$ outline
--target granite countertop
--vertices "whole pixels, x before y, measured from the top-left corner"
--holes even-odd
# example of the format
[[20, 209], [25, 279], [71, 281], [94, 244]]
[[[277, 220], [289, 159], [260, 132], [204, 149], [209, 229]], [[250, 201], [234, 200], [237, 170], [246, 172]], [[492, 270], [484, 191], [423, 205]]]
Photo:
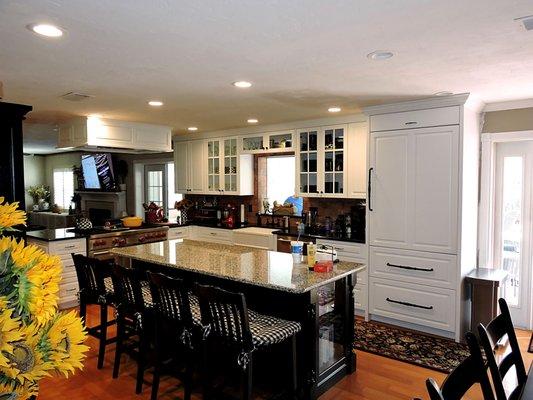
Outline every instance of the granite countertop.
[[47, 241], [53, 241], [75, 239], [79, 239], [86, 238], [88, 234], [69, 232], [66, 230], [70, 230], [73, 228], [60, 228], [56, 229], [48, 229], [32, 231], [27, 231], [25, 235], [29, 238], [33, 238], [38, 240]]
[[295, 293], [304, 293], [325, 284], [333, 282], [353, 273], [359, 273], [365, 269], [367, 265], [343, 261], [336, 263], [332, 272], [328, 273], [319, 273], [309, 270], [306, 264], [294, 264], [291, 254], [271, 251], [236, 245], [227, 245], [184, 239], [166, 241], [113, 249], [111, 253], [135, 260], [152, 263], [245, 283]]
[[333, 240], [346, 242], [359, 243], [364, 244], [366, 240], [356, 237], [331, 234], [314, 234], [308, 233], [300, 234], [295, 230], [278, 229], [272, 233], [278, 235], [283, 235], [295, 237], [301, 236], [299, 237], [304, 239], [307, 238], [318, 239]]

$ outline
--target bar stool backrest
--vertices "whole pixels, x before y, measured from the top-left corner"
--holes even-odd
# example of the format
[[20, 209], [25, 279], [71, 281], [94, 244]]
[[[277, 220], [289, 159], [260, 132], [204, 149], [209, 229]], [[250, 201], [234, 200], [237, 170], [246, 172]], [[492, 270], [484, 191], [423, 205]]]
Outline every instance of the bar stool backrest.
[[434, 380], [430, 378], [426, 380], [426, 386], [431, 400], [460, 400], [473, 385], [480, 384], [482, 391], [484, 400], [494, 400], [494, 396], [487, 372], [487, 368], [483, 360], [478, 342], [474, 334], [469, 331], [466, 335], [466, 341], [471, 354], [457, 366], [446, 378], [440, 388]]
[[[486, 356], [496, 394], [498, 400], [508, 399], [504, 387], [503, 380], [506, 375], [513, 366], [515, 367], [517, 385], [509, 397], [514, 396], [514, 393], [520, 393], [527, 379], [527, 375], [512, 321], [508, 305], [504, 298], [499, 298], [500, 314], [488, 323], [486, 327], [482, 324], [478, 324], [479, 337]], [[507, 335], [511, 351], [505, 355], [497, 356], [495, 350], [499, 341], [506, 336]]]
[[199, 300], [201, 315], [202, 325], [209, 327], [211, 335], [215, 335], [220, 340], [228, 347], [232, 347], [242, 353], [250, 353], [253, 349], [252, 335], [250, 330], [247, 307], [245, 297], [242, 293], [236, 293], [227, 291], [218, 287], [203, 285], [197, 285], [196, 290]]
[[163, 318], [168, 322], [177, 325], [182, 325], [185, 327], [190, 328], [193, 322], [188, 290], [182, 279], [170, 277], [160, 273], [148, 272], [151, 294], [159, 317]]
[[73, 252], [72, 256], [74, 263], [79, 287], [80, 295], [84, 297], [86, 302], [91, 303], [98, 303], [100, 296], [105, 295], [106, 291], [104, 281], [105, 278], [111, 276], [111, 269], [109, 263], [103, 261], [98, 259], [89, 257], [79, 254], [74, 254]]
[[115, 264], [112, 267], [113, 273], [112, 278], [117, 304], [121, 312], [132, 313], [139, 312], [145, 309], [145, 305], [142, 290], [141, 283], [143, 276], [140, 271]]

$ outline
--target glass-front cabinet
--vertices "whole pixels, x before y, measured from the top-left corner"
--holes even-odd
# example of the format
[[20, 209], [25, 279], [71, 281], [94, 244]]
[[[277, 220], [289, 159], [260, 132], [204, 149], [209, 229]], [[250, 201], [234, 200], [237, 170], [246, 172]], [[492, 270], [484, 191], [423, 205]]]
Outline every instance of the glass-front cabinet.
[[291, 152], [294, 150], [293, 143], [293, 131], [284, 131], [280, 132], [273, 132], [261, 134], [245, 136], [240, 139], [240, 149], [241, 153], [266, 153]]
[[221, 188], [220, 187], [220, 159], [221, 161], [220, 152], [220, 142], [217, 138], [216, 140], [207, 140], [207, 157], [208, 183], [207, 188], [209, 192], [219, 192]]
[[223, 182], [223, 190], [227, 192], [236, 192], [237, 190], [238, 159], [237, 150], [237, 138], [230, 138], [228, 139], [224, 139], [224, 159]]
[[329, 127], [313, 128], [298, 131], [297, 136], [298, 141], [296, 154], [297, 162], [297, 190], [299, 190], [299, 195], [310, 197], [344, 197], [345, 177], [345, 142], [346, 126], [343, 125]]

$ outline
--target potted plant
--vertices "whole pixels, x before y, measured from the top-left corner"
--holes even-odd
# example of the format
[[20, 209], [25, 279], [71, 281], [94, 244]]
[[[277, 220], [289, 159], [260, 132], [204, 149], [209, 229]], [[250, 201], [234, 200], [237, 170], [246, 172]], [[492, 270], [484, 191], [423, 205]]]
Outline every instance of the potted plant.
[[82, 368], [88, 347], [84, 344], [87, 335], [84, 323], [75, 311], [61, 313], [57, 311], [58, 295], [62, 269], [60, 257], [47, 254], [35, 245], [25, 245], [24, 240], [3, 236], [3, 232], [14, 231], [14, 226], [26, 223], [26, 213], [18, 209], [18, 203], [4, 203], [4, 198], [0, 196], [0, 384], [0, 399], [9, 399], [24, 400], [38, 396], [39, 382], [43, 377], [58, 374], [67, 376]]
[[49, 186], [41, 184], [36, 186], [31, 186], [27, 191], [32, 198], [34, 202], [34, 206], [33, 207], [34, 211], [40, 210], [41, 211], [48, 210], [50, 203], [49, 205], [51, 194]]

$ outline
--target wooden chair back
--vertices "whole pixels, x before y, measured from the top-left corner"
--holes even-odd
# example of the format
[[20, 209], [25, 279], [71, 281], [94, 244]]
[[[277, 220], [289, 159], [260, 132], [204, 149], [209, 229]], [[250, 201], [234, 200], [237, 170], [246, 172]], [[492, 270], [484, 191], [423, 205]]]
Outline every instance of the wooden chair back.
[[196, 290], [199, 300], [201, 315], [202, 325], [209, 327], [210, 334], [215, 336], [224, 345], [232, 348], [242, 353], [250, 353], [253, 349], [252, 335], [250, 330], [247, 307], [245, 297], [242, 293], [236, 293], [227, 291], [218, 287], [202, 285], [197, 285]]
[[111, 269], [109, 263], [98, 259], [89, 257], [79, 254], [72, 253], [75, 268], [79, 287], [80, 296], [83, 296], [86, 303], [97, 303], [102, 295], [106, 294], [104, 279], [111, 276]]
[[[496, 394], [497, 400], [504, 400], [515, 396], [520, 393], [527, 379], [527, 375], [512, 321], [508, 305], [504, 298], [499, 298], [500, 314], [488, 323], [486, 327], [482, 324], [478, 324], [479, 337], [485, 353]], [[515, 368], [517, 385], [507, 397], [503, 382], [506, 375], [514, 365]], [[504, 355], [496, 355], [496, 350], [498, 346], [498, 342], [507, 335], [510, 348], [510, 352]]]
[[112, 277], [117, 305], [119, 312], [129, 314], [145, 310], [145, 304], [143, 296], [141, 283], [144, 277], [140, 272], [134, 269], [124, 267], [113, 263], [112, 270], [113, 272]]
[[431, 400], [458, 400], [462, 398], [470, 388], [477, 384], [481, 386], [484, 400], [495, 400], [493, 392], [487, 372], [487, 368], [484, 362], [478, 342], [474, 334], [469, 331], [466, 335], [466, 341], [471, 354], [457, 366], [446, 378], [440, 388], [436, 382], [431, 378], [426, 380], [426, 386]]

